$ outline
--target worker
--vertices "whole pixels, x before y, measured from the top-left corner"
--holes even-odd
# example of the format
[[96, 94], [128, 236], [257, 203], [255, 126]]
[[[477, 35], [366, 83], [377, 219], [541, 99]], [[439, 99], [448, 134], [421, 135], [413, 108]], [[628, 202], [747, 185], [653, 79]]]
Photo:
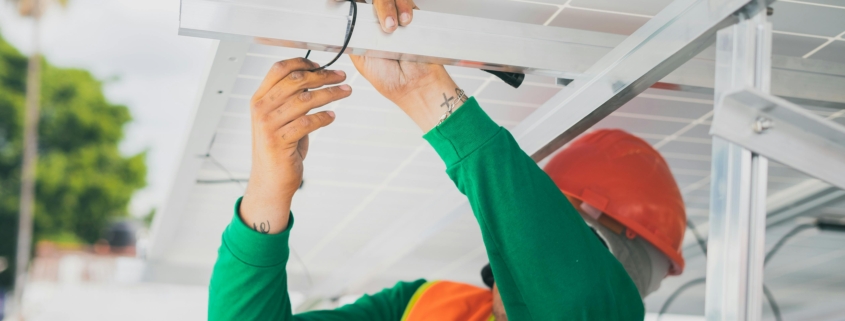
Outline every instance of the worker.
[[[349, 85], [336, 85], [347, 79], [343, 71], [313, 70], [319, 65], [305, 59], [281, 60], [272, 67], [251, 99], [252, 137], [252, 168], [246, 194], [236, 202], [233, 218], [224, 231], [210, 286], [208, 316], [210, 320], [362, 320], [374, 321], [455, 320], [644, 320], [643, 297], [657, 288], [664, 277], [683, 271], [680, 246], [686, 221], [680, 194], [664, 160], [646, 142], [620, 131], [606, 130], [589, 133], [554, 157], [544, 172], [518, 145], [510, 133], [488, 117], [473, 97], [467, 97], [440, 65], [351, 56], [356, 68], [379, 92], [406, 113], [423, 132], [425, 138], [446, 164], [448, 175], [468, 199], [480, 227], [490, 264], [481, 271], [491, 290], [453, 282], [419, 280], [401, 283], [333, 310], [312, 311], [293, 315], [287, 288], [288, 239], [295, 225], [290, 207], [301, 180], [309, 143], [307, 134], [332, 123], [343, 112], [321, 111], [309, 114], [314, 109], [349, 96], [352, 89]], [[377, 5], [394, 12], [378, 14], [385, 31], [396, 29], [385, 19], [405, 14], [395, 2], [392, 6]], [[411, 18], [399, 18], [404, 26]]]

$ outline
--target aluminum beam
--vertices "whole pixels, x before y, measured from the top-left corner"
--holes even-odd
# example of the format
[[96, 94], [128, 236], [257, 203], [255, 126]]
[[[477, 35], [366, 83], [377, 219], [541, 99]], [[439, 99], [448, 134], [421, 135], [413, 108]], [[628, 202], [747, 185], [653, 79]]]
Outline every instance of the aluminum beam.
[[[845, 64], [811, 59], [773, 55], [772, 59], [771, 80], [771, 93], [796, 104], [839, 109], [845, 109], [845, 78]], [[699, 93], [712, 95], [715, 81], [715, 58], [702, 53], [674, 71], [653, 86], [655, 88]]]
[[[712, 147], [711, 194], [705, 303], [705, 316], [707, 320], [727, 320], [756, 321], [762, 319], [763, 271], [765, 253], [766, 207], [768, 161], [765, 157], [714, 136]], [[742, 18], [741, 22], [718, 32], [715, 101], [715, 113], [724, 109], [725, 98], [732, 90], [752, 86], [764, 91], [769, 91], [771, 64], [771, 24], [767, 23], [765, 13], [761, 12], [748, 19]]]
[[204, 87], [200, 91], [194, 111], [194, 119], [185, 143], [177, 171], [165, 204], [161, 212], [155, 216], [151, 232], [151, 243], [146, 257], [150, 262], [150, 267], [145, 273], [145, 278], [167, 279], [166, 273], [157, 267], [167, 265], [167, 262], [157, 262], [164, 260], [169, 246], [177, 235], [177, 230], [186, 203], [192, 190], [199, 171], [205, 160], [204, 156], [214, 136], [215, 130], [220, 121], [236, 77], [243, 63], [249, 44], [220, 41], [214, 45], [213, 60], [203, 78]]
[[557, 94], [520, 124], [513, 132], [520, 146], [538, 162], [555, 151], [699, 53], [713, 42], [717, 30], [738, 22], [734, 13], [747, 6], [748, 0], [676, 0], [606, 55], [585, 73], [587, 79], [575, 81]]
[[[586, 81], [584, 73], [626, 38], [620, 35], [454, 15], [434, 12], [416, 11], [413, 23], [389, 35], [382, 33], [370, 4], [360, 4], [357, 25], [350, 44], [350, 52], [380, 57], [434, 62], [468, 67], [518, 71]], [[250, 43], [337, 52], [342, 44], [348, 3], [329, 1], [263, 1], [255, 0], [232, 2], [208, 0], [182, 0], [179, 34], [183, 35]], [[845, 109], [845, 65], [818, 60], [775, 56], [773, 63], [773, 94], [789, 99], [794, 102]], [[671, 89], [713, 89], [715, 58], [705, 53], [692, 59], [661, 80], [661, 84]]]
[[[569, 77], [592, 66], [596, 60], [621, 41], [625, 36], [573, 29], [560, 28], [416, 10], [413, 23], [390, 34], [383, 33], [371, 4], [358, 4], [357, 22], [347, 52], [362, 55], [385, 58], [420, 61], [504, 71], [541, 74], [553, 76]], [[342, 46], [349, 17], [349, 3], [332, 1], [268, 0], [217, 1], [212, 0], [181, 0], [179, 35], [183, 35], [306, 49], [338, 52]]]
[[[815, 114], [801, 107], [784, 100], [751, 88], [747, 88], [724, 96], [720, 109], [715, 111], [711, 134], [718, 136], [838, 187], [845, 190], [845, 127]], [[772, 128], [760, 128], [768, 124]]]

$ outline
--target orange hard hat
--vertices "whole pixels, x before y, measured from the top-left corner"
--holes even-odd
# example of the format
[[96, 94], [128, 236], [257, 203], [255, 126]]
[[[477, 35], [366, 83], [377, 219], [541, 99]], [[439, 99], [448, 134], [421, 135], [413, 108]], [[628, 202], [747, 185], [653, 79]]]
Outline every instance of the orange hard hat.
[[621, 130], [602, 129], [589, 133], [577, 139], [553, 157], [544, 169], [563, 193], [569, 198], [591, 205], [623, 226], [627, 237], [632, 238], [639, 236], [646, 240], [669, 258], [672, 263], [670, 274], [677, 275], [683, 271], [684, 263], [681, 247], [686, 227], [686, 217], [684, 203], [679, 189], [665, 161], [658, 152], [645, 141]]

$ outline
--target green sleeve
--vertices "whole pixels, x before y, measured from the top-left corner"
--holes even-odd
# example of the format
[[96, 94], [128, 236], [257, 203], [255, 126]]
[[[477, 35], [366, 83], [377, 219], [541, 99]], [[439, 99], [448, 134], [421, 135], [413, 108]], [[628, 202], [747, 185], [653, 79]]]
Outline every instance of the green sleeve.
[[285, 268], [289, 255], [288, 239], [295, 220], [292, 215], [287, 229], [280, 234], [261, 234], [247, 227], [240, 218], [237, 211], [241, 200], [237, 200], [235, 214], [231, 222], [224, 232], [210, 283], [208, 313], [208, 320], [286, 320], [309, 321], [327, 320], [372, 321], [399, 321], [407, 305], [417, 288], [423, 284], [426, 280], [419, 280], [412, 282], [399, 282], [394, 287], [385, 289], [373, 295], [365, 295], [354, 303], [333, 310], [317, 311], [293, 315], [287, 288], [287, 276]]
[[480, 227], [497, 286], [501, 294], [509, 320], [644, 320], [644, 307], [634, 284], [622, 266], [600, 242], [554, 183], [532, 159], [522, 151], [510, 133], [493, 122], [479, 106], [474, 98], [470, 98], [467, 102], [439, 126], [428, 132], [424, 137], [435, 149], [447, 165], [447, 173], [461, 192], [467, 196]]

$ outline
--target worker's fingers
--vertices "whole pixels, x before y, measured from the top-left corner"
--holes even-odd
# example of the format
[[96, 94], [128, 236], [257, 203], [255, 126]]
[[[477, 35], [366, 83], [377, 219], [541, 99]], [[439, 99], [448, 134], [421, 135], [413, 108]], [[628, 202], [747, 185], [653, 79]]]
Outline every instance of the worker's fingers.
[[350, 85], [345, 85], [335, 86], [313, 91], [304, 91], [289, 100], [283, 105], [272, 112], [268, 116], [269, 125], [275, 128], [279, 128], [308, 113], [313, 109], [318, 108], [330, 103], [350, 96], [352, 91]]
[[379, 21], [384, 32], [388, 33], [392, 33], [396, 29], [398, 25], [398, 20], [397, 11], [396, 0], [374, 0], [373, 4], [377, 14]]
[[310, 133], [333, 122], [335, 118], [334, 112], [330, 111], [325, 111], [317, 113], [303, 116], [298, 118], [279, 129], [279, 134], [283, 143], [293, 143], [298, 141]]
[[413, 0], [396, 0], [396, 4], [398, 16], [399, 17], [398, 21], [400, 26], [406, 26], [410, 24], [413, 19], [413, 9], [416, 7]]
[[304, 58], [294, 58], [292, 59], [284, 60], [274, 63], [253, 96], [253, 102], [263, 97], [273, 86], [286, 77], [292, 72], [310, 70], [319, 67], [319, 65]]
[[337, 84], [346, 80], [346, 73], [340, 70], [323, 70], [314, 71], [295, 71], [290, 73], [283, 79], [277, 83], [261, 98], [253, 102], [253, 107], [256, 112], [260, 114], [270, 112], [282, 105], [292, 96], [308, 89], [319, 88], [328, 85]]

